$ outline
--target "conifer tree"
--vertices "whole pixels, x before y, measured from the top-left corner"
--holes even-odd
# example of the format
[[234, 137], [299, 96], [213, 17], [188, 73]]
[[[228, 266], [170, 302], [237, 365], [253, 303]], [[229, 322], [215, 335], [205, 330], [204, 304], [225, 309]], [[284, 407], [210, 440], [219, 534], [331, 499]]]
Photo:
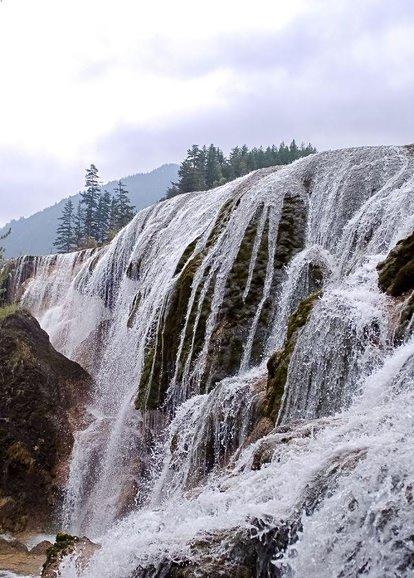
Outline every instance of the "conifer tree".
[[81, 194], [81, 203], [84, 209], [83, 234], [84, 238], [91, 238], [96, 239], [98, 235], [97, 211], [100, 193], [100, 185], [98, 173], [98, 169], [92, 163], [86, 171], [85, 190]]
[[110, 213], [109, 218], [109, 230], [113, 232], [116, 232], [117, 222], [118, 219], [117, 214], [117, 202], [115, 196], [112, 196], [111, 201]]
[[112, 202], [111, 194], [105, 190], [100, 196], [98, 201], [97, 214], [97, 240], [99, 244], [104, 244], [107, 240], [108, 234], [110, 227], [111, 206]]
[[117, 231], [127, 225], [135, 215], [135, 211], [133, 206], [130, 201], [128, 191], [120, 179], [114, 191], [115, 197], [115, 201], [113, 209], [114, 211], [114, 227]]
[[223, 180], [223, 175], [222, 166], [224, 158], [222, 151], [218, 147], [217, 149], [212, 143], [207, 150], [206, 161], [206, 166], [205, 183], [207, 188], [212, 188], [217, 186], [221, 184]]
[[298, 147], [294, 139], [288, 147], [283, 141], [279, 146], [273, 145], [264, 148], [262, 147], [249, 149], [246, 145], [233, 147], [227, 159], [223, 152], [212, 144], [207, 148], [194, 145], [187, 151], [187, 155], [181, 164], [178, 173], [178, 182], [172, 183], [166, 194], [166, 199], [182, 193], [207, 189], [214, 187], [246, 174], [251, 171], [265, 167], [289, 163], [299, 158], [316, 152], [315, 148], [310, 144]]
[[66, 253], [75, 250], [77, 247], [74, 235], [74, 209], [72, 200], [68, 198], [63, 208], [62, 214], [59, 218], [59, 224], [56, 233], [56, 238], [53, 244], [59, 253]]
[[84, 236], [83, 228], [84, 220], [84, 211], [81, 203], [79, 200], [76, 211], [74, 214], [73, 236], [75, 248], [78, 249], [82, 246], [82, 240]]

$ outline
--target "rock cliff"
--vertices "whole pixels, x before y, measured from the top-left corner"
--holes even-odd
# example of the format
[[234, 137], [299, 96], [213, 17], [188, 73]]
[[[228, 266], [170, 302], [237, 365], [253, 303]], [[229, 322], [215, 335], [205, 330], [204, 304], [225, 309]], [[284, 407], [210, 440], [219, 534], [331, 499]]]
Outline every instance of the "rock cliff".
[[90, 383], [90, 377], [82, 367], [59, 353], [51, 346], [48, 336], [31, 314], [10, 306], [0, 311], [0, 531], [45, 530], [50, 528], [60, 499], [62, 486], [65, 476], [65, 466], [73, 445], [73, 432], [81, 420], [83, 406]]

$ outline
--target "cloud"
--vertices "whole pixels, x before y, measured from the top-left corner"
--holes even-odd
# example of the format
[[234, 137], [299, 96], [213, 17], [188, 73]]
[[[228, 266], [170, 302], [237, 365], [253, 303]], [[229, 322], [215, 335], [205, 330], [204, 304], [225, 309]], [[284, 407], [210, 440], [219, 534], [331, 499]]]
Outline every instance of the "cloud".
[[150, 59], [160, 74], [189, 78], [212, 74], [226, 68], [227, 78], [220, 87], [218, 102], [214, 107], [201, 105], [195, 110], [169, 118], [161, 124], [121, 125], [99, 142], [97, 149], [103, 164], [122, 167], [125, 162], [158, 163], [165, 159], [179, 160], [191, 144], [215, 143], [227, 150], [237, 144], [261, 145], [292, 139], [311, 141], [320, 149], [381, 144], [404, 144], [413, 140], [414, 122], [412, 107], [414, 96], [414, 79], [412, 73], [414, 65], [414, 7], [398, 0], [392, 3], [371, 0], [362, 4], [359, 10], [351, 9], [349, 2], [328, 3], [321, 11], [321, 3], [277, 33], [250, 32], [249, 36], [233, 34], [210, 40], [205, 47], [195, 46], [191, 51], [180, 49], [177, 44], [164, 45], [156, 44]]
[[83, 169], [74, 165], [64, 165], [52, 157], [29, 154], [16, 149], [11, 149], [0, 148], [0, 227], [11, 219], [22, 216], [27, 216], [59, 200], [64, 197], [77, 191], [80, 187], [83, 176]]
[[[326, 59], [338, 62], [344, 59], [349, 59], [356, 64], [358, 59], [355, 53], [361, 40], [365, 40], [365, 49], [369, 45], [378, 47], [381, 55], [384, 51], [381, 45], [391, 30], [397, 30], [400, 36], [410, 40], [414, 24], [414, 4], [408, 4], [403, 0], [397, 0], [393, 3], [382, 0], [370, 0], [355, 7], [350, 4], [348, 0], [338, 0], [334, 2], [310, 2], [312, 9], [297, 17], [281, 30], [252, 30], [247, 33], [243, 32], [217, 35], [213, 33], [207, 41], [195, 43], [190, 48], [178, 38], [167, 38], [162, 41], [157, 37], [149, 41], [145, 58], [147, 66], [151, 67], [159, 73], [175, 77], [192, 77], [211, 73], [215, 70], [224, 68], [238, 73], [259, 72], [269, 72], [279, 68], [287, 71], [289, 75], [303, 71], [305, 66], [320, 67]], [[375, 54], [367, 54], [372, 57], [370, 64], [374, 65]], [[405, 55], [400, 54], [400, 61], [403, 66]]]
[[[72, 26], [52, 31], [53, 52], [47, 39], [42, 44], [30, 43], [33, 53], [20, 45], [13, 50], [14, 38], [8, 37], [8, 52], [17, 60], [6, 63], [3, 78], [11, 90], [2, 93], [0, 145], [0, 221], [11, 215], [27, 214], [79, 189], [85, 166], [95, 161], [105, 180], [152, 168], [164, 162], [179, 161], [191, 144], [215, 143], [226, 150], [237, 144], [260, 145], [294, 139], [313, 142], [320, 150], [368, 144], [402, 144], [413, 140], [414, 64], [414, 4], [403, 0], [368, 0], [357, 3], [346, 0], [295, 0], [290, 3], [260, 0], [254, 10], [246, 1], [224, 3], [213, 0], [202, 19], [191, 9], [191, 2], [178, 2], [171, 8], [155, 1], [140, 12], [135, 1], [121, 0], [119, 5], [74, 0], [65, 17]], [[78, 23], [82, 10], [92, 10], [96, 3], [96, 29], [90, 27], [87, 13]], [[44, 38], [35, 26], [23, 30], [28, 43], [34, 29], [37, 39]], [[49, 4], [54, 22], [58, 17], [53, 2], [42, 0], [36, 7]], [[9, 192], [14, 196], [5, 210]], [[75, 32], [83, 32], [75, 42]], [[9, 11], [17, 10], [12, 2]]]

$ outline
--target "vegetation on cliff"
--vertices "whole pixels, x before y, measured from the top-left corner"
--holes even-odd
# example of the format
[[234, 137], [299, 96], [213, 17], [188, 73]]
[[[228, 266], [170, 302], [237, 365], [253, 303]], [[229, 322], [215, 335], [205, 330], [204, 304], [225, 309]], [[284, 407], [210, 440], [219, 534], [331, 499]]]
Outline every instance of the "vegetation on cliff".
[[167, 191], [166, 198], [170, 198], [179, 194], [195, 191], [204, 191], [223, 184], [257, 169], [279, 165], [285, 165], [305, 156], [315, 153], [316, 149], [310, 143], [306, 146], [303, 142], [299, 147], [293, 139], [289, 146], [283, 142], [278, 146], [272, 145], [265, 148], [261, 147], [256, 147], [249, 149], [246, 145], [234, 147], [227, 158], [221, 149], [211, 144], [210, 147], [194, 145], [187, 151], [187, 156], [181, 164], [178, 173], [179, 178]]
[[302, 301], [296, 310], [289, 318], [286, 337], [282, 349], [275, 352], [269, 359], [267, 365], [268, 371], [267, 394], [265, 414], [272, 419], [273, 423], [276, 419], [280, 408], [282, 398], [284, 391], [287, 378], [290, 360], [295, 347], [299, 331], [307, 322], [316, 300], [320, 296], [320, 292], [315, 292]]
[[399, 241], [389, 254], [385, 260], [378, 265], [378, 279], [380, 288], [393, 297], [398, 297], [407, 292], [414, 289], [414, 232], [407, 237]]
[[389, 295], [403, 301], [400, 307], [398, 325], [395, 332], [395, 342], [401, 342], [409, 329], [413, 330], [412, 326], [412, 322], [414, 315], [414, 232], [407, 237], [399, 241], [384, 260], [378, 266], [378, 282], [381, 289]]

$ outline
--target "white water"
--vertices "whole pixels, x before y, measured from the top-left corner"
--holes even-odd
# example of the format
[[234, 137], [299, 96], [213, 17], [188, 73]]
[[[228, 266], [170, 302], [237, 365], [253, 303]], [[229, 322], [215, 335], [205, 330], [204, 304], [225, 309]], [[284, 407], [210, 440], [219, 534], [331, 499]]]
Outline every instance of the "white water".
[[[210, 192], [184, 195], [140, 212], [109, 246], [79, 262], [76, 254], [42, 259], [32, 280], [26, 282], [22, 301], [34, 311], [61, 351], [91, 368], [96, 380], [88, 428], [77, 436], [71, 466], [64, 517], [67, 530], [99, 539], [103, 546], [81, 574], [86, 577], [126, 578], [137, 566], [193, 555], [188, 544], [200, 533], [250, 527], [253, 518], [276, 522], [291, 515], [308, 485], [331, 461], [352, 451], [364, 453], [351, 471], [345, 469], [330, 493], [312, 515], [303, 518], [303, 533], [275, 565], [290, 569], [295, 577], [355, 576], [355, 568], [366, 565], [365, 574], [376, 577], [404, 575], [393, 572], [409, 547], [410, 508], [405, 495], [414, 471], [408, 448], [413, 445], [413, 340], [394, 351], [389, 344], [395, 317], [389, 302], [377, 289], [375, 265], [399, 240], [411, 231], [414, 223], [414, 158], [402, 147], [381, 147], [324, 153], [301, 160], [277, 172], [260, 171]], [[278, 447], [270, 464], [254, 472], [249, 465], [260, 440], [244, 449], [230, 474], [222, 470], [232, 453], [246, 438], [256, 398], [251, 383], [265, 373], [264, 366], [249, 371], [251, 351], [258, 338], [256, 328], [266, 299], [272, 303], [267, 342], [260, 344], [266, 353], [283, 344], [288, 316], [313, 287], [310, 265], [319, 267], [325, 288], [298, 340], [291, 362], [279, 423], [288, 424], [298, 419], [314, 420], [340, 412], [316, 434]], [[160, 439], [153, 440], [155, 456], [148, 456], [148, 418], [133, 408], [148, 343], [162, 333], [162, 320], [176, 281], [175, 270], [185, 248], [195, 240], [194, 254], [203, 253], [191, 286], [183, 329], [177, 332], [178, 347], [176, 366], [166, 399], [171, 408], [179, 406], [174, 420], [163, 435], [166, 416], [154, 414], [150, 421]], [[242, 292], [244, 301], [252, 285], [260, 241], [267, 234], [267, 261], [262, 292], [245, 338], [240, 372], [205, 395], [203, 376], [209, 368], [211, 351], [227, 290], [226, 286], [247, 227], [258, 210], [260, 217]], [[308, 216], [305, 243], [286, 269], [278, 272], [281, 283], [275, 287], [274, 255], [278, 253], [277, 236], [284, 198], [299, 197]], [[201, 351], [194, 352], [196, 323], [189, 325], [194, 304], [198, 321], [206, 296], [211, 295]], [[232, 199], [235, 205], [212, 243], [207, 242], [221, 209]], [[125, 496], [136, 494], [142, 504], [117, 522]], [[388, 503], [393, 504], [392, 522], [384, 521], [379, 531], [377, 522]], [[69, 559], [63, 576], [79, 575]], [[190, 348], [184, 348], [187, 331], [193, 331]], [[143, 481], [142, 471], [152, 467], [149, 478]], [[303, 180], [311, 180], [310, 197]], [[130, 319], [134, 298], [139, 305]], [[125, 273], [132, 263], [133, 279]]]

